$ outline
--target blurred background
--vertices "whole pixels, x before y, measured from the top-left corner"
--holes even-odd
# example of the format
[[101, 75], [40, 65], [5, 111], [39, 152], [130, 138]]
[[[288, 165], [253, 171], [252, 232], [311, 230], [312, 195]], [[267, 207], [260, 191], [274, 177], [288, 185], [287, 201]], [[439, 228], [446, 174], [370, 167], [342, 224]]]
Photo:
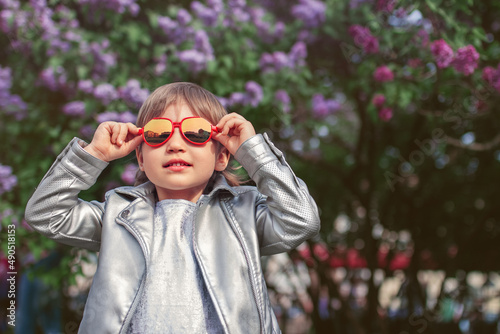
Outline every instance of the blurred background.
[[[255, 125], [257, 132], [267, 132], [286, 156], [297, 175], [306, 182], [321, 211], [321, 234], [290, 253], [262, 259], [270, 295], [284, 333], [499, 333], [500, 291], [500, 210], [496, 203], [500, 173], [500, 65], [500, 1], [449, 0], [403, 1], [393, 0], [208, 0], [204, 1], [124, 0], [0, 0], [0, 280], [0, 333], [76, 333], [97, 261], [97, 254], [56, 244], [32, 231], [22, 218], [27, 200], [60, 151], [74, 136], [90, 141], [98, 123], [108, 120], [135, 122], [139, 106], [157, 86], [176, 81], [194, 81], [216, 94], [229, 111], [241, 113]], [[133, 155], [112, 163], [82, 198], [102, 200], [106, 191], [117, 186], [133, 184], [137, 165]], [[9, 325], [9, 307], [15, 287], [16, 327]], [[15, 285], [8, 280], [15, 271]]]

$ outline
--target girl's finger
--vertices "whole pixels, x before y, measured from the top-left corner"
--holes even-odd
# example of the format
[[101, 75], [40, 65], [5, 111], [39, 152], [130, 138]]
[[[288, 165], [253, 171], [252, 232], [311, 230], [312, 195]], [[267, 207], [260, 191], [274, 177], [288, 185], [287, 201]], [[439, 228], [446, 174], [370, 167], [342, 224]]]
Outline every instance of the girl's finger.
[[135, 125], [134, 124], [129, 122], [130, 123], [126, 123], [128, 130], [128, 132], [132, 134], [134, 137], [138, 135], [139, 133], [139, 128]]
[[128, 126], [125, 124], [120, 124], [120, 129], [118, 138], [117, 145], [122, 146], [125, 141], [127, 137], [129, 130], [128, 131]]
[[111, 133], [111, 142], [112, 144], [116, 144], [118, 139], [119, 133], [119, 124], [113, 122], [109, 124], [109, 128]]
[[216, 125], [220, 128], [224, 128], [224, 127], [228, 121], [239, 118], [239, 119], [244, 120], [246, 120], [240, 115], [235, 113], [231, 113], [226, 115], [219, 121], [220, 122]]

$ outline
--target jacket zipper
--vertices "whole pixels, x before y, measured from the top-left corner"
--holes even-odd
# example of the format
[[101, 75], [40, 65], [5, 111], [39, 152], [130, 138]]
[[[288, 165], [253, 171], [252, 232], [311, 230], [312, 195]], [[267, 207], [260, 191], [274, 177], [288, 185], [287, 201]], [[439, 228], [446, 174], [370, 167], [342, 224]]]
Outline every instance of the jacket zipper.
[[[230, 225], [237, 238], [244, 253], [248, 268], [248, 272], [254, 299], [256, 303], [258, 311], [261, 331], [262, 333], [264, 332], [263, 325], [263, 318], [261, 306], [258, 301], [256, 289], [251, 270], [250, 271], [251, 267], [249, 258], [248, 251], [244, 245], [243, 239], [235, 227], [234, 228], [234, 223]], [[232, 221], [232, 217], [229, 213], [227, 206], [227, 200], [221, 198], [221, 202], [223, 202], [223, 207], [226, 214]]]

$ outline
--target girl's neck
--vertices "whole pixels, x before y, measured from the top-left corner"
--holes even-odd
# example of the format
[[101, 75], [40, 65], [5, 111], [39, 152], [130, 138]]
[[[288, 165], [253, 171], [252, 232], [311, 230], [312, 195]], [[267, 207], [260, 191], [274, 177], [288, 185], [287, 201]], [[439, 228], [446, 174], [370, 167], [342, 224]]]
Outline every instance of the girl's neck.
[[157, 187], [157, 200], [160, 201], [168, 199], [181, 199], [189, 201], [196, 203], [203, 193], [203, 190], [199, 191], [183, 190], [172, 190], [158, 189]]

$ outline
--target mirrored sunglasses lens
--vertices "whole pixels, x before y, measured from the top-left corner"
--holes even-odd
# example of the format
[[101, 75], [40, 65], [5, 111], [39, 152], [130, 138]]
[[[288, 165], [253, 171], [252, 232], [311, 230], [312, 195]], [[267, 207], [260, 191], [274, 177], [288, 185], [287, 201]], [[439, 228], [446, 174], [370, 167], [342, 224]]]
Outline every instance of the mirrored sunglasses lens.
[[163, 119], [154, 119], [148, 122], [144, 128], [144, 137], [146, 142], [151, 145], [157, 145], [163, 143], [171, 135], [172, 131], [172, 124], [169, 120]]
[[201, 118], [191, 118], [183, 121], [182, 126], [182, 131], [185, 137], [190, 141], [197, 143], [203, 143], [207, 142], [210, 137], [211, 133], [211, 127], [210, 123], [206, 120]]

